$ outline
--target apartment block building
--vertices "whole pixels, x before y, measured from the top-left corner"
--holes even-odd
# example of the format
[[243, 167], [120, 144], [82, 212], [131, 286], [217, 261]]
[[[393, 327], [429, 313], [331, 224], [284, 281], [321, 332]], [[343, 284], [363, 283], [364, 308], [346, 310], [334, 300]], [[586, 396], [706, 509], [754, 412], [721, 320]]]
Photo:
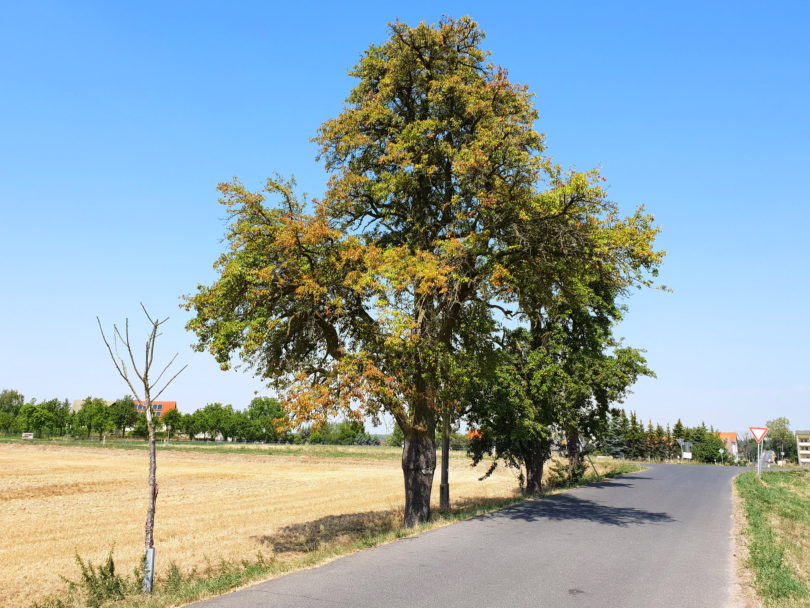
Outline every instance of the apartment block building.
[[806, 466], [810, 467], [810, 430], [806, 430], [802, 431], [798, 430], [795, 432], [797, 443], [797, 448], [799, 464], [801, 466]]

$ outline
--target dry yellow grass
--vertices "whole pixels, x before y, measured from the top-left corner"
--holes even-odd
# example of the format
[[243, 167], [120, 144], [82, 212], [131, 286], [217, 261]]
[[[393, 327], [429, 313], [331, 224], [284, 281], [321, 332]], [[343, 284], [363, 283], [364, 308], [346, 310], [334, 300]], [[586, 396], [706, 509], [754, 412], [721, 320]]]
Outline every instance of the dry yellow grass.
[[[364, 459], [365, 448], [351, 458], [323, 458], [247, 452], [243, 454], [161, 451], [158, 456], [158, 495], [155, 531], [158, 575], [173, 561], [183, 568], [204, 567], [208, 560], [253, 558], [259, 550], [268, 556], [275, 551], [280, 559], [298, 550], [310, 530], [335, 537], [363, 525], [385, 520], [401, 510], [404, 493], [399, 459]], [[131, 573], [142, 553], [146, 495], [147, 454], [143, 451], [0, 443], [0, 606], [21, 607], [66, 588], [59, 575], [78, 579], [75, 553], [98, 564], [115, 545], [116, 565]], [[514, 473], [500, 468], [486, 481], [477, 481], [485, 467], [471, 468], [463, 454], [451, 457], [451, 494], [454, 501], [514, 496], [517, 489]], [[438, 499], [438, 474], [433, 496]]]

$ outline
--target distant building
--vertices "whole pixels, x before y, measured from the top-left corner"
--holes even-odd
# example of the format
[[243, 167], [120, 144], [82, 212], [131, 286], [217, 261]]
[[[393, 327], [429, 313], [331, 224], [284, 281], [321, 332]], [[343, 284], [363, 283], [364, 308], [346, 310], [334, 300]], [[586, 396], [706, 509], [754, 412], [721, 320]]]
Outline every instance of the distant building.
[[726, 450], [732, 457], [736, 458], [738, 455], [738, 440], [736, 432], [721, 432], [717, 434], [723, 442]]
[[810, 466], [810, 430], [806, 430], [802, 431], [798, 430], [795, 433], [797, 441], [797, 447], [799, 466]]
[[[71, 413], [75, 413], [82, 409], [83, 405], [84, 405], [85, 399], [77, 399], [72, 402], [69, 412]], [[111, 406], [114, 402], [109, 400], [104, 400], [104, 402], [107, 406]]]
[[[152, 408], [155, 415], [159, 418], [166, 412], [177, 408], [176, 401], [152, 401]], [[72, 413], [78, 412], [83, 406], [85, 399], [80, 399], [78, 400], [74, 400], [69, 411]], [[145, 407], [143, 401], [133, 401], [135, 409], [139, 414], [145, 411]], [[104, 400], [104, 402], [107, 406], [111, 406], [116, 401]]]
[[[176, 401], [152, 401], [152, 409], [156, 417], [160, 418], [165, 413], [176, 408]], [[145, 411], [145, 404], [141, 401], [134, 401], [136, 411], [140, 413]]]

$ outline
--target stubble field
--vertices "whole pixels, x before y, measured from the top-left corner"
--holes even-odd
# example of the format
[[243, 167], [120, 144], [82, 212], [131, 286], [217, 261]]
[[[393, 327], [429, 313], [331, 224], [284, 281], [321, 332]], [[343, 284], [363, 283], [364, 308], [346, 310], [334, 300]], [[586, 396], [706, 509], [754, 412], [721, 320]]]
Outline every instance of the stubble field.
[[[248, 449], [238, 453], [218, 450], [161, 450], [158, 455], [158, 494], [155, 529], [158, 576], [165, 572], [172, 561], [185, 570], [225, 560], [254, 558], [258, 552], [281, 560], [292, 559], [321, 541], [338, 542], [362, 529], [383, 527], [401, 515], [404, 495], [398, 448], [316, 448]], [[22, 607], [66, 589], [60, 575], [76, 581], [79, 573], [75, 554], [99, 564], [114, 546], [116, 566], [131, 573], [142, 554], [146, 506], [148, 457], [146, 451], [50, 444], [28, 445], [14, 442], [0, 445], [0, 606]], [[478, 482], [486, 467], [472, 468], [464, 454], [452, 454], [450, 467], [451, 499], [454, 504], [515, 496], [518, 487], [514, 473], [500, 468], [488, 479]], [[439, 478], [437, 471], [433, 495], [437, 502]]]

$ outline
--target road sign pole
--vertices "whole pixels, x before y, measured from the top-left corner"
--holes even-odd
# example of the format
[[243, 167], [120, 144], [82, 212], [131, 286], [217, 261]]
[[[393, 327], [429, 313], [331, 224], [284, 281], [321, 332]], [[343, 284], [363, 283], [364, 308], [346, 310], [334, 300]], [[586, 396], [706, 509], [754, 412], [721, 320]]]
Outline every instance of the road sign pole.
[[761, 479], [761, 464], [763, 452], [762, 441], [768, 431], [768, 427], [748, 427], [757, 442], [757, 466], [758, 478]]

